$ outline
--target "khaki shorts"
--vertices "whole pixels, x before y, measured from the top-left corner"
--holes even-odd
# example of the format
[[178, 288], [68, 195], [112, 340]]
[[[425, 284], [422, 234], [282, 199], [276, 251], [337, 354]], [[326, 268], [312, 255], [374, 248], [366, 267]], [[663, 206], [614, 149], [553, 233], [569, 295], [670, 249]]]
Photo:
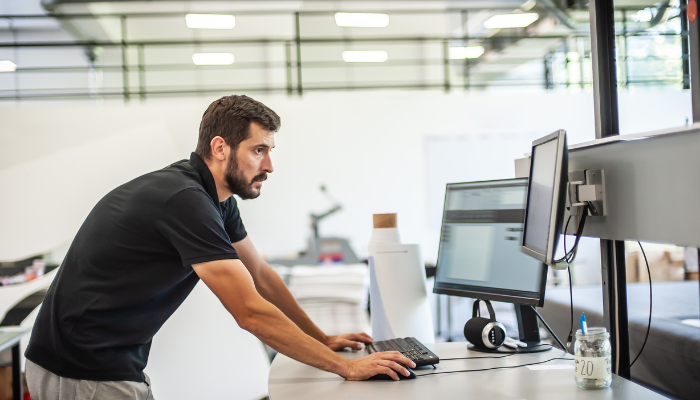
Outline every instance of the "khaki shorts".
[[150, 380], [146, 374], [146, 382], [118, 381], [96, 381], [71, 379], [58, 376], [26, 359], [26, 377], [29, 390], [32, 400], [154, 400], [150, 385]]

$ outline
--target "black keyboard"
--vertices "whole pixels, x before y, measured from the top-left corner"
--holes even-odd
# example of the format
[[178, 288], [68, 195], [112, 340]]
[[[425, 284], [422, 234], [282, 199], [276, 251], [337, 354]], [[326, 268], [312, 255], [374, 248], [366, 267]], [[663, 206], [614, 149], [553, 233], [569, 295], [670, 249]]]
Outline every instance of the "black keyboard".
[[375, 342], [365, 346], [370, 354], [385, 351], [398, 351], [415, 363], [417, 367], [436, 364], [439, 363], [439, 358], [416, 339], [412, 337], [408, 337]]

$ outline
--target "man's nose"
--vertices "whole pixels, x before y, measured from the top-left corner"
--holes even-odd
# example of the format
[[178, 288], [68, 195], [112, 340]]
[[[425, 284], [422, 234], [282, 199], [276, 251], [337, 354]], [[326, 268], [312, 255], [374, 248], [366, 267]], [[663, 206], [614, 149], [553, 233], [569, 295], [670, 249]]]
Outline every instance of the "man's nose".
[[263, 170], [268, 173], [272, 173], [274, 170], [271, 159], [272, 158], [268, 155], [265, 159], [263, 163]]

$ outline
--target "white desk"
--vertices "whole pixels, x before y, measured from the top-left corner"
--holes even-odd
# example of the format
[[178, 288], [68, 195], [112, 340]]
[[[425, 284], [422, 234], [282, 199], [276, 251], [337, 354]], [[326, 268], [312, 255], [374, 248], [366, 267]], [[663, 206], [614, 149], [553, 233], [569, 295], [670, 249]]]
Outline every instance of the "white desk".
[[[462, 372], [438, 375], [420, 376], [425, 373], [519, 365], [547, 360], [556, 357], [573, 357], [555, 349], [547, 352], [512, 356], [498, 359], [444, 360], [448, 358], [489, 356], [484, 353], [469, 351], [464, 342], [425, 344], [442, 359], [434, 371], [431, 366], [415, 369], [417, 378], [413, 380], [393, 381], [347, 381], [336, 375], [316, 369], [279, 354], [272, 363], [268, 381], [270, 400], [393, 399], [407, 400], [414, 399], [428, 400], [439, 399], [513, 399], [554, 400], [571, 399], [583, 400], [590, 399], [664, 399], [664, 397], [615, 375], [610, 388], [601, 390], [582, 390], [575, 386], [573, 369], [545, 370], [531, 370], [525, 367], [477, 372]], [[350, 360], [366, 355], [366, 351], [348, 352], [339, 353]], [[555, 360], [541, 365], [574, 364], [571, 360]]]

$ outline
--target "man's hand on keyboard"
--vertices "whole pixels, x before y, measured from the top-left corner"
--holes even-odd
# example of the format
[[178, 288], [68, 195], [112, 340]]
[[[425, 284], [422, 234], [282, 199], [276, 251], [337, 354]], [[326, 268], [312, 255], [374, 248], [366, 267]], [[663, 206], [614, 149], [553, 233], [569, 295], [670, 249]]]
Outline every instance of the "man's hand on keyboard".
[[405, 376], [409, 376], [409, 372], [399, 363], [407, 366], [411, 368], [415, 368], [415, 363], [396, 351], [390, 351], [386, 352], [378, 352], [356, 360], [349, 360], [347, 370], [342, 376], [348, 380], [364, 380], [369, 378], [378, 374], [384, 374], [388, 375], [394, 380], [399, 380], [397, 373], [400, 373]]
[[325, 343], [330, 349], [335, 351], [344, 349], [344, 348], [348, 347], [355, 350], [363, 349], [361, 343], [369, 344], [373, 342], [373, 340], [368, 334], [364, 333], [354, 333], [338, 335], [328, 336]]

